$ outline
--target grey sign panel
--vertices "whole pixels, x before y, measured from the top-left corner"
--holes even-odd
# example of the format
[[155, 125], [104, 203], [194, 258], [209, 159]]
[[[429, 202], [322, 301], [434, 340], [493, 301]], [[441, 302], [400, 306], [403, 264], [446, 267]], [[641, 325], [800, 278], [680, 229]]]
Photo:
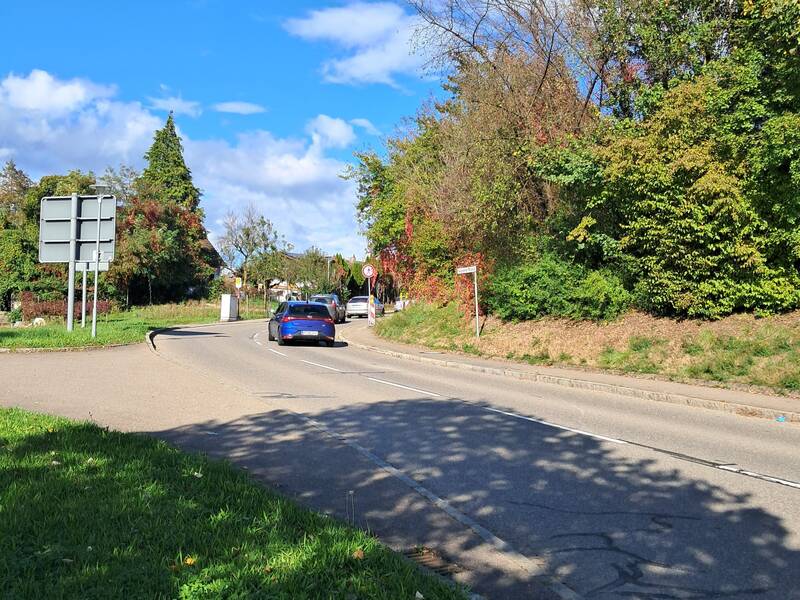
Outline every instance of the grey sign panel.
[[[72, 199], [69, 195], [62, 197], [46, 197], [41, 200], [39, 248], [39, 260], [43, 263], [70, 263], [70, 238], [72, 223]], [[84, 262], [93, 261], [96, 248], [97, 234], [98, 196], [79, 196], [77, 206], [75, 260]], [[103, 260], [110, 261], [114, 259], [115, 243], [115, 231], [116, 199], [112, 196], [103, 196], [100, 212], [100, 250], [103, 254]]]
[[[76, 262], [75, 267], [76, 267], [76, 271], [81, 272], [85, 271], [89, 272], [93, 272], [95, 267], [95, 262]], [[107, 272], [110, 266], [108, 262], [101, 260], [98, 271], [103, 272]]]

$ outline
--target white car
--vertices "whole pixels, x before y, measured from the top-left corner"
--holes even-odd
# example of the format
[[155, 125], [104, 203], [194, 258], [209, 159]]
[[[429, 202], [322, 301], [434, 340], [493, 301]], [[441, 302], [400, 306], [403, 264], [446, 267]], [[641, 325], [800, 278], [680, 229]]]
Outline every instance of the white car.
[[[368, 296], [358, 296], [350, 299], [346, 305], [346, 314], [348, 318], [355, 316], [362, 317], [368, 317]], [[385, 314], [385, 306], [376, 298], [374, 299], [376, 316]]]

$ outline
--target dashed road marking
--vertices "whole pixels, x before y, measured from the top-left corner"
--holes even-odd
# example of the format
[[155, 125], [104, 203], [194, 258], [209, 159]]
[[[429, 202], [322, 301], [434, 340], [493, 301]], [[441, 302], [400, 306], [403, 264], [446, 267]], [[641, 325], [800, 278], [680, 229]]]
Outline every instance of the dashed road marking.
[[441, 395], [429, 391], [411, 387], [388, 381], [371, 377], [366, 377], [366, 379], [376, 382], [395, 387], [419, 393], [434, 397], [441, 397]]
[[338, 369], [325, 365], [310, 361], [302, 359], [300, 361], [304, 363], [322, 368], [341, 373], [342, 371]]
[[269, 351], [275, 354], [281, 355], [282, 356], [287, 357], [288, 355], [284, 353], [279, 351], [272, 348], [268, 348]]

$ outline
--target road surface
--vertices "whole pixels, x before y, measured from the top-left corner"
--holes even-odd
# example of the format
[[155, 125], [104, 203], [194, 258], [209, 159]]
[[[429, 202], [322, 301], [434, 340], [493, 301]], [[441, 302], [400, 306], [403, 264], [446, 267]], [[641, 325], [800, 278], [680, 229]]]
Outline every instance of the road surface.
[[[273, 452], [289, 457], [283, 470], [273, 462], [265, 477], [319, 509], [327, 506], [392, 541], [416, 536], [462, 564], [475, 565], [482, 559], [463, 529], [494, 552], [490, 590], [505, 590], [499, 597], [522, 596], [533, 589], [513, 585], [522, 572], [551, 574], [585, 598], [690, 599], [800, 599], [800, 426], [712, 411], [515, 380], [406, 361], [339, 344], [334, 348], [308, 345], [280, 347], [267, 339], [264, 321], [167, 332], [154, 338], [162, 358], [215, 379], [236, 395], [260, 398], [265, 411], [227, 422], [216, 419], [157, 433], [181, 444], [205, 435], [207, 447], [240, 460], [269, 461]], [[324, 451], [297, 436], [299, 423], [348, 450]], [[373, 487], [376, 472], [392, 482], [383, 492]], [[451, 537], [436, 510], [455, 525]], [[276, 415], [292, 415], [285, 424]]]

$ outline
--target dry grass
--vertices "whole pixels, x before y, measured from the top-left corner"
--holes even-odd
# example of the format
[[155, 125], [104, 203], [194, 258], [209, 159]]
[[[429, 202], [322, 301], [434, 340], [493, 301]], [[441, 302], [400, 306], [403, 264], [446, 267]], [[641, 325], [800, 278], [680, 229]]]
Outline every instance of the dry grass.
[[736, 315], [718, 321], [676, 320], [632, 312], [614, 322], [602, 323], [551, 318], [517, 323], [506, 323], [488, 316], [480, 341], [475, 341], [471, 322], [460, 318], [452, 307], [438, 308], [417, 306], [400, 321], [388, 320], [379, 332], [389, 338], [442, 349], [457, 350], [486, 357], [510, 359], [532, 363], [645, 374], [682, 381], [723, 383], [730, 386], [756, 387], [793, 395], [800, 395], [800, 311], [774, 317], [756, 318], [751, 315]]

